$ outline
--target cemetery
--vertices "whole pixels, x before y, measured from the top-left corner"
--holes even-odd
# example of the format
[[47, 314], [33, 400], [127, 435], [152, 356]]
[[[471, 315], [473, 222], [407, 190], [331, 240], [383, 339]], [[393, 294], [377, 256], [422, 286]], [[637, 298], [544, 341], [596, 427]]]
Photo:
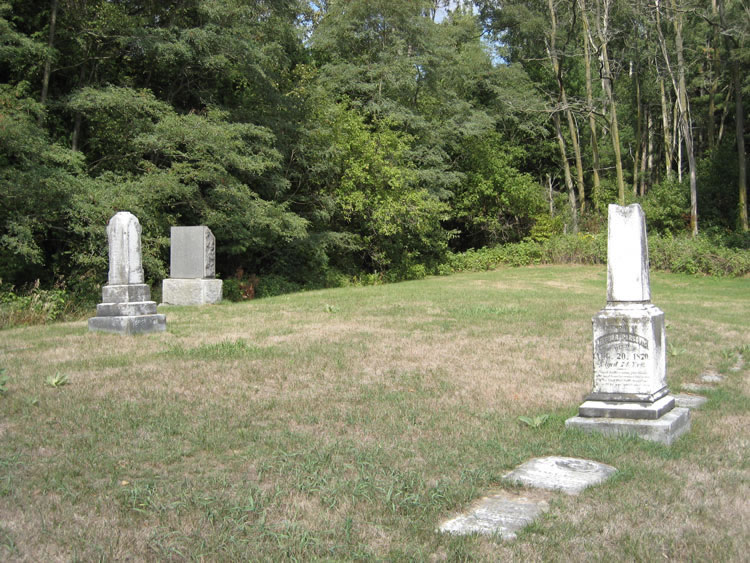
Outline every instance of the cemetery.
[[747, 189], [750, 95], [750, 18], [746, 1], [500, 0], [0, 0], [0, 563], [63, 561], [518, 561], [747, 561], [750, 543], [750, 236]]
[[[321, 559], [566, 559], [739, 558], [745, 543], [747, 414], [747, 279], [721, 280], [649, 273], [641, 207], [610, 206], [609, 266], [546, 266], [440, 277], [392, 285], [315, 291], [232, 304], [220, 301], [221, 290], [181, 292], [198, 297], [188, 303], [155, 305], [142, 279], [140, 225], [132, 213], [115, 213], [107, 228], [110, 268], [96, 316], [87, 321], [4, 330], [3, 361], [13, 375], [13, 389], [2, 396], [3, 484], [0, 546], [7, 559], [96, 558]], [[173, 228], [171, 281], [210, 281], [215, 241], [206, 227]]]

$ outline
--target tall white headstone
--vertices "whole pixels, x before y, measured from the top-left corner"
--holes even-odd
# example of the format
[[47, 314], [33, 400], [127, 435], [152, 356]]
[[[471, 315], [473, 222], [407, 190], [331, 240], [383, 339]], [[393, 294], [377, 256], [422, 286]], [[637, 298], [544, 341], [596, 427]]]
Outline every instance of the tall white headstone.
[[129, 212], [118, 212], [110, 220], [107, 226], [107, 232], [109, 248], [109, 272], [108, 281], [109, 285], [132, 284], [142, 284], [144, 280], [144, 274], [142, 266], [141, 249], [141, 227], [137, 218]]
[[664, 313], [651, 303], [647, 238], [644, 214], [639, 204], [625, 206], [609, 205], [607, 285], [607, 306], [593, 318], [593, 389], [579, 409], [579, 416], [566, 420], [566, 426], [613, 434], [633, 433], [644, 438], [669, 444], [690, 428], [689, 409], [675, 408], [675, 400], [669, 393], [666, 378], [666, 341]]
[[130, 334], [153, 332], [160, 332], [166, 330], [166, 316], [157, 313], [156, 303], [150, 300], [150, 288], [144, 283], [144, 274], [142, 266], [141, 237], [141, 227], [137, 218], [129, 212], [118, 212], [110, 220], [107, 226], [107, 232], [109, 248], [109, 267], [108, 284], [102, 287], [102, 302], [97, 307], [97, 316], [89, 319], [88, 324], [90, 331]]

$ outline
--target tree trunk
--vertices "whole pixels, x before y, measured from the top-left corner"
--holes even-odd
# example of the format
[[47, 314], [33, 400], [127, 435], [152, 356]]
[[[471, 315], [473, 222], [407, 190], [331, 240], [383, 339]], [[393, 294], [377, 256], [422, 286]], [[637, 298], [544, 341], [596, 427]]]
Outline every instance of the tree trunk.
[[553, 112], [552, 117], [558, 142], [558, 147], [560, 151], [563, 167], [566, 187], [568, 191], [573, 224], [573, 232], [578, 232], [578, 217], [575, 192], [569, 164], [567, 157], [565, 143], [560, 124], [559, 113]]
[[741, 228], [744, 232], [748, 232], [747, 182], [747, 160], [745, 151], [744, 136], [744, 110], [742, 98], [742, 84], [740, 78], [740, 71], [738, 62], [734, 60], [733, 67], [733, 80], [735, 92], [736, 124], [736, 135], [738, 158], [738, 168], [739, 210]]
[[675, 20], [675, 42], [678, 70], [678, 97], [680, 112], [680, 124], [683, 134], [688, 160], [690, 184], [691, 218], [691, 230], [693, 237], [698, 235], [697, 184], [697, 166], [692, 130], [692, 122], [686, 85], [682, 30], [683, 26], [683, 15], [676, 4], [676, 0], [670, 0], [671, 6]]
[[599, 153], [596, 124], [593, 109], [593, 91], [591, 75], [591, 60], [590, 43], [593, 43], [588, 18], [585, 0], [579, 0], [581, 10], [583, 25], [584, 58], [585, 72], [585, 78], [588, 118], [591, 137], [591, 143], [593, 163], [593, 186], [592, 197], [595, 209], [599, 210], [600, 195], [601, 189]]
[[[57, 12], [58, 10], [58, 0], [52, 0], [50, 18], [48, 44], [48, 51], [46, 57], [42, 80], [42, 87], [40, 99], [42, 106], [45, 106], [48, 95], [49, 84], [51, 73], [52, 51], [54, 44]], [[42, 119], [40, 115], [40, 121]]]
[[[740, 73], [740, 64], [737, 58], [732, 58], [732, 38], [725, 33], [725, 44], [728, 59], [731, 60], [732, 74], [732, 87], [735, 97], [736, 140], [738, 157], [738, 173], [739, 211], [740, 227], [744, 232], [748, 232], [747, 184], [747, 159], [744, 140], [744, 109], [742, 95], [742, 83]], [[727, 25], [724, 10], [724, 1], [720, 0], [718, 8], [722, 28], [726, 29]]]
[[664, 160], [667, 180], [671, 180], [672, 176], [672, 160], [674, 151], [673, 144], [673, 139], [671, 127], [670, 112], [665, 90], [663, 78], [660, 75], [658, 80], [660, 89], [660, 94], [662, 114], [662, 122], [664, 146]]
[[600, 10], [600, 6], [597, 2], [597, 31], [601, 45], [601, 59], [603, 70], [602, 82], [608, 102], [610, 111], [610, 125], [615, 161], [619, 201], [620, 205], [624, 205], [625, 201], [625, 192], [620, 143], [619, 131], [616, 108], [612, 86], [613, 81], [612, 77], [607, 49], [607, 40], [610, 0], [602, 0], [603, 10]]
[[642, 125], [643, 117], [639, 75], [637, 68], [634, 74], [634, 81], [636, 97], [636, 133], [635, 137], [636, 145], [633, 157], [633, 194], [638, 195], [640, 158], [640, 154], [642, 151]]
[[683, 14], [676, 4], [676, 0], [669, 0], [675, 29], [675, 51], [677, 59], [677, 77], [672, 69], [666, 43], [660, 26], [660, 1], [656, 0], [656, 12], [657, 28], [661, 48], [677, 99], [679, 127], [685, 146], [688, 160], [690, 185], [691, 215], [690, 219], [692, 236], [696, 236], [698, 232], [697, 193], [697, 166], [692, 131], [692, 123], [686, 86], [682, 31], [683, 27]]
[[576, 176], [579, 202], [582, 214], [585, 208], [585, 193], [582, 160], [579, 141], [578, 143], [578, 131], [571, 111], [569, 105], [562, 77], [562, 69], [557, 55], [555, 41], [557, 28], [553, 0], [548, 0], [551, 27], [548, 53], [557, 81], [560, 101], [565, 112], [567, 120], [573, 148], [576, 165]]

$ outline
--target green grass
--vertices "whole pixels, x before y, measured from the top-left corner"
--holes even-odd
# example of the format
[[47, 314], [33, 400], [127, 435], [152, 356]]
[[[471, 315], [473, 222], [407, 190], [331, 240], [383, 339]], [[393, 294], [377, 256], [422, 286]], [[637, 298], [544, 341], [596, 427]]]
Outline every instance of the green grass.
[[[204, 308], [167, 308], [167, 333], [133, 337], [88, 333], [84, 321], [0, 331], [0, 365], [7, 378], [0, 406], [0, 559], [34, 561], [55, 559], [364, 560], [743, 560], [750, 545], [748, 426], [750, 419], [748, 336], [750, 280], [701, 278], [657, 273], [652, 275], [653, 302], [666, 312], [668, 339], [677, 353], [668, 357], [668, 381], [675, 392], [710, 368], [726, 376], [701, 409], [692, 412], [692, 431], [670, 448], [636, 439], [586, 435], [563, 427], [591, 386], [591, 317], [605, 305], [605, 268], [550, 266], [456, 275], [398, 284], [316, 291]], [[435, 533], [438, 523], [503, 484], [502, 475], [533, 456], [565, 455], [607, 462], [620, 470], [614, 478], [575, 497], [555, 495], [549, 512], [510, 543], [483, 537], [456, 538]], [[53, 387], [44, 382], [58, 373], [68, 375], [67, 385]], [[733, 372], [740, 352], [746, 365]], [[519, 421], [544, 417], [537, 426]]]

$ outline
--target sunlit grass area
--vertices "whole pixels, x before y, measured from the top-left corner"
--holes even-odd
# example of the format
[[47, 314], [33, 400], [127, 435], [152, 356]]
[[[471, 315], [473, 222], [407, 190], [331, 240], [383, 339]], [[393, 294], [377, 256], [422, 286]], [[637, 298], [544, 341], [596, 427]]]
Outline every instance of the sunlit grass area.
[[[201, 308], [167, 308], [167, 333], [133, 337], [88, 333], [85, 321], [0, 331], [0, 366], [8, 379], [0, 399], [0, 559], [25, 561], [157, 559], [262, 560], [297, 559], [478, 560], [742, 560], [750, 547], [749, 378], [750, 279], [718, 279], [652, 273], [652, 301], [666, 313], [669, 348], [668, 383], [675, 392], [710, 368], [726, 378], [705, 394], [709, 403], [692, 412], [692, 431], [670, 448], [635, 439], [586, 435], [563, 428], [592, 384], [591, 317], [605, 305], [605, 268], [553, 266], [502, 270], [381, 286], [324, 290]], [[614, 465], [619, 471], [614, 478], [575, 497], [554, 495], [549, 512], [511, 542], [485, 537], [456, 538], [435, 533], [439, 523], [487, 492], [506, 487], [501, 476], [529, 458], [546, 455], [582, 457]], [[537, 429], [518, 419], [550, 415]]]

